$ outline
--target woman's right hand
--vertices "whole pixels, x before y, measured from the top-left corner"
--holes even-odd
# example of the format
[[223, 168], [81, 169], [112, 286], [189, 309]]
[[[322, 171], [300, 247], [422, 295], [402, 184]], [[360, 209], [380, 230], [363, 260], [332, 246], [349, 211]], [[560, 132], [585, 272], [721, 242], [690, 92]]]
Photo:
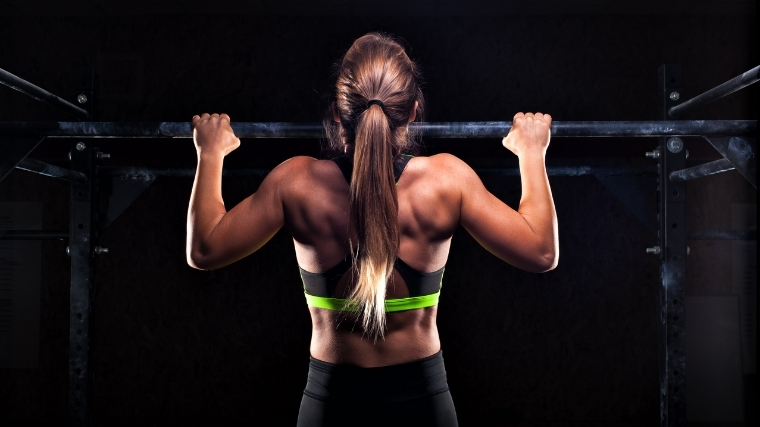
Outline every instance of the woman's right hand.
[[217, 152], [225, 156], [236, 149], [240, 146], [240, 141], [235, 135], [230, 123], [230, 117], [226, 114], [211, 114], [205, 113], [200, 116], [195, 115], [192, 119], [193, 136], [197, 152]]
[[550, 142], [551, 130], [550, 130], [552, 119], [549, 114], [535, 113], [517, 113], [513, 119], [513, 125], [508, 135], [502, 139], [502, 145], [518, 156], [534, 150], [540, 150], [542, 155], [546, 155], [546, 150]]

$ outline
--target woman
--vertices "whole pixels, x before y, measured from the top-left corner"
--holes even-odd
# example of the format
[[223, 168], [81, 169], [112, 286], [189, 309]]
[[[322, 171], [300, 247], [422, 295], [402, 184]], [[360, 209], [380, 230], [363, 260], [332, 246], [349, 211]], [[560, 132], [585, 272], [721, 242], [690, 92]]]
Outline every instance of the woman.
[[373, 425], [404, 425], [457, 426], [455, 411], [447, 385], [436, 322], [438, 294], [453, 232], [461, 225], [490, 252], [506, 262], [526, 270], [540, 272], [554, 269], [558, 260], [557, 220], [543, 159], [550, 140], [550, 115], [517, 113], [503, 145], [518, 156], [522, 181], [522, 199], [516, 212], [487, 191], [472, 169], [454, 156], [442, 154], [424, 158], [405, 155], [412, 147], [407, 125], [422, 115], [424, 103], [418, 84], [418, 70], [399, 43], [386, 36], [373, 33], [357, 39], [339, 64], [335, 95], [325, 127], [332, 143], [344, 154], [330, 161], [298, 156], [275, 167], [256, 192], [227, 213], [221, 196], [221, 174], [224, 157], [239, 146], [227, 115], [207, 114], [192, 117], [199, 164], [188, 211], [187, 258], [191, 267], [215, 270], [257, 251], [284, 225], [291, 232], [313, 323], [310, 370], [299, 413], [298, 426]]

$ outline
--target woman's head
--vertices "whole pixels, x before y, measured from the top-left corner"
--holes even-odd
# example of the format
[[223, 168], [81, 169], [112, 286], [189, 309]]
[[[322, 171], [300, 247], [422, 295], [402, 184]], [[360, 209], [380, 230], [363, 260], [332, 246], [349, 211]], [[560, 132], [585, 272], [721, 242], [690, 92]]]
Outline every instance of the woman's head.
[[391, 37], [376, 33], [370, 33], [356, 40], [347, 52], [338, 66], [334, 101], [324, 124], [334, 151], [344, 152], [354, 158], [350, 186], [350, 220], [358, 242], [354, 263], [356, 283], [349, 297], [355, 302], [359, 310], [358, 316], [365, 332], [374, 338], [383, 337], [385, 330], [385, 299], [387, 283], [391, 276], [398, 249], [398, 202], [393, 169], [395, 160], [399, 154], [410, 151], [411, 139], [407, 130], [409, 121], [422, 118], [424, 102], [419, 85], [419, 72], [400, 44]]
[[[335, 90], [329, 110], [325, 118], [325, 123], [332, 148], [337, 151], [350, 153], [354, 151], [357, 126], [363, 115], [371, 116], [375, 113], [382, 112], [393, 135], [392, 139], [394, 155], [413, 149], [406, 125], [413, 120], [421, 121], [424, 113], [424, 100], [420, 87], [420, 75], [416, 64], [409, 58], [401, 44], [392, 37], [378, 33], [369, 33], [356, 40], [337, 65]], [[374, 100], [380, 101], [383, 106], [368, 108], [368, 102]]]

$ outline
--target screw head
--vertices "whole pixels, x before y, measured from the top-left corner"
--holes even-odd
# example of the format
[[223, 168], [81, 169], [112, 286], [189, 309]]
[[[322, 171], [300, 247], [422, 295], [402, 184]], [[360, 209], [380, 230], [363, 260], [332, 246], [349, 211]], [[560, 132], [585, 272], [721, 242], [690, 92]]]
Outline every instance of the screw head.
[[77, 100], [80, 104], [84, 104], [88, 101], [88, 97], [84, 94], [81, 94], [77, 95]]
[[674, 91], [670, 93], [669, 98], [674, 101], [676, 101], [680, 99], [680, 94], [678, 93], [680, 92]]
[[652, 254], [659, 255], [661, 252], [661, 248], [658, 246], [653, 246], [655, 247], [647, 248], [646, 249], [646, 253], [648, 254]]
[[66, 253], [69, 257], [70, 255], [70, 248], [68, 245], [66, 248]]
[[684, 147], [683, 141], [679, 138], [677, 137], [673, 137], [668, 140], [667, 145], [668, 150], [672, 153], [678, 153], [682, 151]]
[[78, 142], [76, 145], [76, 149], [79, 151], [84, 151], [86, 147], [86, 145], [82, 142]]

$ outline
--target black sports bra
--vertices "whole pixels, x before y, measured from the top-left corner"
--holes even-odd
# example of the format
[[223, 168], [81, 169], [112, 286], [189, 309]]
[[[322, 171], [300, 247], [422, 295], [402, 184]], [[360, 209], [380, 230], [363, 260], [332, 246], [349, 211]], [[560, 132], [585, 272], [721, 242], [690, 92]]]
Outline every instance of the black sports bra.
[[[386, 311], [390, 312], [408, 310], [432, 306], [437, 304], [440, 293], [442, 279], [445, 267], [430, 273], [421, 272], [411, 267], [398, 257], [393, 265], [404, 280], [409, 291], [409, 298], [385, 299]], [[309, 272], [299, 267], [308, 305], [320, 308], [343, 311], [356, 311], [350, 300], [343, 298], [336, 298], [335, 290], [340, 280], [351, 268], [353, 264], [353, 257], [348, 257], [326, 272], [318, 273]], [[342, 156], [331, 159], [337, 164], [347, 181], [350, 182], [352, 167], [352, 160], [346, 156]], [[411, 156], [407, 154], [398, 157], [394, 163], [394, 176], [397, 183]]]
[[[330, 159], [337, 164], [347, 182], [351, 183], [351, 179], [353, 164], [353, 159], [344, 155]], [[394, 161], [394, 178], [396, 183], [398, 183], [399, 179], [407, 164], [414, 156], [410, 155], [399, 155]]]

